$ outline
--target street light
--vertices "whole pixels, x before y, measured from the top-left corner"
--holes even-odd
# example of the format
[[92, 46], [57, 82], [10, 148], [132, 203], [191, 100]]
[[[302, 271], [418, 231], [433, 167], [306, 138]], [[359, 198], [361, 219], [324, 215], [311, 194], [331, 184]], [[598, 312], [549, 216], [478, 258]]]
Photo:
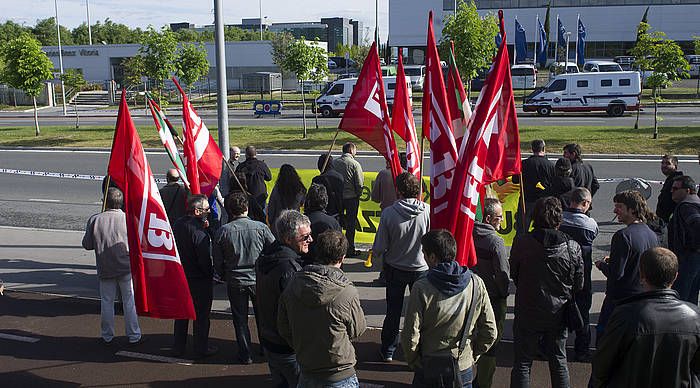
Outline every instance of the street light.
[[55, 10], [55, 19], [57, 31], [58, 43], [59, 60], [60, 70], [61, 78], [60, 76], [62, 94], [63, 106], [63, 115], [65, 116], [67, 115], [66, 100], [65, 87], [63, 79], [64, 69], [63, 71], [62, 51], [60, 31], [60, 25], [58, 15], [57, 0], [54, 0]]

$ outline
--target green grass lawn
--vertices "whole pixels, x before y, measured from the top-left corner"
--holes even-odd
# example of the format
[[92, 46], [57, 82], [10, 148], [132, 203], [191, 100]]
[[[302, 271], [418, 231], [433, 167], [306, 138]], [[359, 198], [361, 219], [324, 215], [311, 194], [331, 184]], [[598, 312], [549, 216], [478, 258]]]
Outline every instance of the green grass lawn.
[[[560, 150], [566, 143], [575, 142], [581, 144], [585, 153], [654, 154], [672, 153], [677, 154], [696, 154], [700, 148], [700, 126], [682, 127], [660, 127], [658, 140], [651, 139], [652, 129], [647, 127], [636, 130], [629, 128], [589, 126], [578, 127], [520, 127], [521, 137], [521, 146], [524, 151], [529, 150], [529, 142], [536, 138], [545, 139], [550, 150]], [[70, 126], [46, 126], [41, 128], [41, 136], [35, 137], [33, 127], [12, 127], [0, 128], [0, 146], [11, 147], [111, 147], [114, 127], [87, 126], [76, 129]], [[231, 144], [242, 146], [252, 144], [261, 149], [308, 149], [323, 150], [330, 146], [335, 130], [329, 127], [314, 129], [313, 120], [309, 120], [308, 139], [302, 139], [302, 127], [231, 127], [229, 134]], [[158, 148], [162, 146], [153, 126], [140, 126], [138, 130], [144, 146]], [[367, 150], [372, 148], [346, 132], [340, 132], [336, 141], [336, 152], [345, 141], [356, 141], [360, 149]], [[210, 129], [213, 136], [218, 138], [214, 121]]]

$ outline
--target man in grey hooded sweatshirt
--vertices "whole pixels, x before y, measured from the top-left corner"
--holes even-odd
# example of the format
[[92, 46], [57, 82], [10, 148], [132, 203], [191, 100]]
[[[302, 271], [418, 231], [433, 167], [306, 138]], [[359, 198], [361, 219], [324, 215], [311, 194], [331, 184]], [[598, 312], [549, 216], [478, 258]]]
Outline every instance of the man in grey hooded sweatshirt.
[[397, 177], [396, 182], [399, 199], [390, 206], [382, 211], [380, 222], [373, 245], [374, 256], [383, 260], [384, 270], [386, 281], [386, 295], [387, 309], [381, 335], [381, 349], [380, 354], [383, 361], [391, 362], [398, 343], [398, 336], [405, 289], [412, 286], [419, 277], [428, 270], [421, 248], [420, 239], [430, 228], [428, 205], [418, 199], [421, 192], [421, 185], [417, 178], [410, 173], [404, 172]]

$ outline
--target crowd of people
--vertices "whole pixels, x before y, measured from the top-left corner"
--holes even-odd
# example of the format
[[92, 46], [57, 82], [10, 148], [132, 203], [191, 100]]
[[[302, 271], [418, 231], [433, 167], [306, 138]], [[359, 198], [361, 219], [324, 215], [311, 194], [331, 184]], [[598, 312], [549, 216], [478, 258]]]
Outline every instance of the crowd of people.
[[[570, 387], [566, 346], [568, 335], [575, 334], [573, 361], [592, 362], [591, 387], [694, 386], [700, 373], [700, 311], [697, 306], [700, 289], [700, 200], [694, 180], [678, 170], [678, 158], [668, 154], [661, 158], [661, 170], [666, 178], [654, 213], [638, 191], [619, 191], [611, 201], [622, 228], [613, 234], [607, 257], [591, 257], [599, 229], [589, 210], [600, 186], [591, 165], [583, 161], [581, 146], [569, 143], [555, 164], [547, 158], [544, 140], [534, 140], [531, 156], [523, 161], [522, 175], [513, 179], [524, 188], [516, 218], [517, 234], [509, 251], [498, 232], [505, 214], [498, 198], [482, 199], [482, 219], [475, 222], [472, 238], [478, 261], [472, 269], [457, 264], [455, 236], [445, 230], [431, 230], [429, 205], [422, 201], [422, 182], [406, 171], [393, 180], [392, 174], [381, 171], [370, 193], [383, 210], [371, 252], [382, 267], [382, 284], [386, 290], [386, 310], [378, 352], [380, 361], [392, 363], [399, 349], [414, 374], [413, 387], [493, 387], [497, 348], [504, 332], [511, 281], [515, 288], [511, 387], [529, 387], [533, 359], [548, 360], [552, 387]], [[325, 153], [318, 157], [318, 174], [307, 189], [292, 164], [282, 164], [269, 198], [265, 182], [273, 180], [270, 170], [251, 145], [245, 148], [246, 161], [239, 161], [241, 151], [235, 146], [222, 174], [224, 216], [214, 220], [210, 198], [190, 194], [180, 184], [177, 170], [169, 170], [161, 195], [169, 218], [196, 313], [193, 329], [193, 358], [211, 357], [218, 350], [208, 342], [214, 280], [225, 282], [241, 364], [252, 364], [254, 355], [247, 311], [252, 304], [259, 341], [276, 387], [358, 387], [354, 343], [367, 328], [358, 292], [341, 268], [346, 257], [358, 257], [353, 235], [364, 182], [354, 143], [346, 143], [339, 159]], [[122, 192], [113, 186], [106, 191], [106, 210], [89, 219], [82, 246], [95, 251], [101, 298], [101, 341], [109, 345], [114, 337], [114, 300], [118, 288], [123, 298], [127, 337], [132, 344], [143, 342], [134, 305]], [[605, 296], [593, 337], [591, 322], [593, 267], [606, 277]], [[173, 357], [186, 355], [189, 320], [174, 322]], [[407, 287], [411, 297], [403, 301]]]

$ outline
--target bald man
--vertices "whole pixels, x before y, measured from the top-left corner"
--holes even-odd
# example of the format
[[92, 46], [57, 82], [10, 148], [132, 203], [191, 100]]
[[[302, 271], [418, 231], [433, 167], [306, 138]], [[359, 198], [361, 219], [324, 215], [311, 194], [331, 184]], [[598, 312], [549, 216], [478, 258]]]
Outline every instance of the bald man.
[[159, 190], [169, 220], [171, 225], [179, 218], [185, 215], [185, 208], [187, 197], [189, 193], [188, 190], [179, 183], [180, 175], [176, 169], [172, 168], [167, 171], [166, 178], [167, 184]]

